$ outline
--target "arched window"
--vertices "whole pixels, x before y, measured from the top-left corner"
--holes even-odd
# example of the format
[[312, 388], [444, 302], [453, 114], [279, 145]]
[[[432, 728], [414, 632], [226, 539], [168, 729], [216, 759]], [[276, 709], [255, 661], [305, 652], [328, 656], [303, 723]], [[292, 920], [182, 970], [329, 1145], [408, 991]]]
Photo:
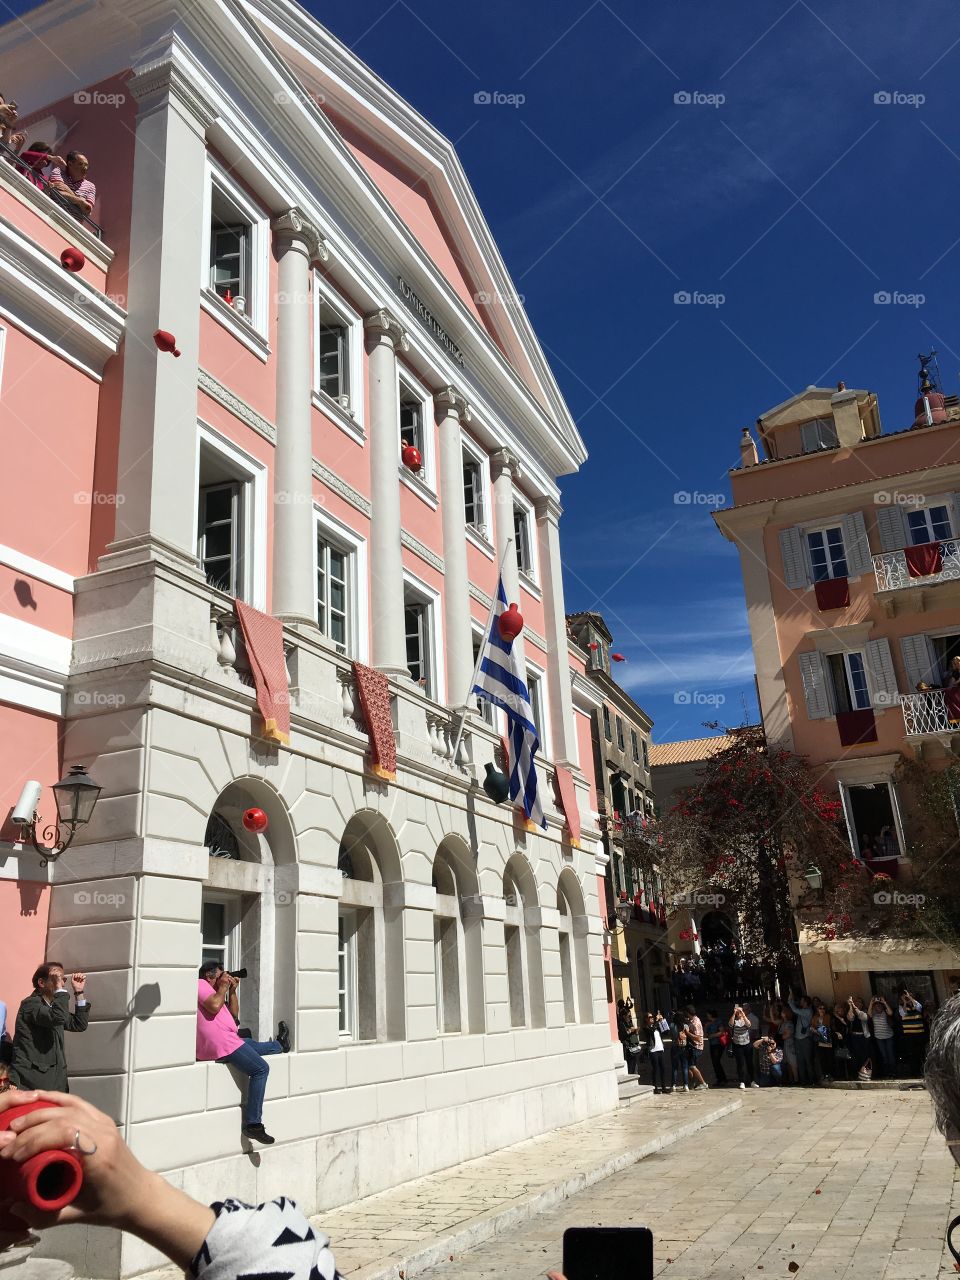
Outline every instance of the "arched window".
[[471, 899], [478, 901], [479, 885], [468, 849], [452, 836], [441, 845], [434, 862], [433, 883], [436, 893], [434, 934], [437, 1016], [437, 1027], [441, 1034], [463, 1032], [482, 1033], [485, 1027], [482, 967], [482, 936], [480, 915], [465, 909]]
[[504, 940], [505, 946], [511, 1023], [512, 1027], [545, 1026], [545, 1011], [539, 930], [539, 924], [527, 924], [526, 909], [538, 907], [534, 880], [529, 868], [522, 858], [513, 858], [508, 864], [503, 877], [503, 893], [505, 902]]
[[365, 812], [354, 815], [344, 830], [337, 862], [343, 877], [343, 890], [338, 912], [338, 976], [340, 1037], [344, 1040], [377, 1041], [404, 1039], [405, 1031], [404, 966], [402, 907], [385, 903], [385, 888], [401, 880], [399, 853], [390, 825], [376, 813]]
[[589, 949], [588, 922], [581, 888], [573, 873], [568, 870], [561, 875], [557, 891], [557, 907], [559, 915], [558, 937], [565, 1023], [593, 1022], [593, 1008], [589, 961]]
[[[250, 1027], [256, 1039], [270, 1039], [281, 1019], [295, 1026], [295, 964], [296, 926], [291, 894], [280, 891], [284, 865], [295, 863], [295, 842], [286, 810], [276, 793], [258, 779], [236, 779], [218, 797], [206, 825], [205, 842], [210, 859], [202, 894], [198, 964], [213, 959], [229, 970], [247, 968], [248, 976], [241, 981], [238, 993], [241, 1025]], [[262, 834], [251, 833], [243, 825], [242, 814], [252, 806], [265, 810], [269, 824]]]

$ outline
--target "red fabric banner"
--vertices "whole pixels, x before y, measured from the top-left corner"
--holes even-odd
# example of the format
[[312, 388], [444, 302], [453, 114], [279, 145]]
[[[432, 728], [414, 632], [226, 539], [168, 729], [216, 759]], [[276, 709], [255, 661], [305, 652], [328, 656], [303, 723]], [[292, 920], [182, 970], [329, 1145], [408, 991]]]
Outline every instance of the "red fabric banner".
[[960, 686], [949, 686], [944, 691], [944, 697], [948, 719], [952, 722], [956, 721], [960, 721]]
[[581, 828], [579, 811], [573, 777], [571, 771], [558, 765], [555, 769], [556, 787], [571, 843], [574, 847], [579, 847]]
[[836, 719], [840, 736], [841, 745], [848, 746], [874, 742], [878, 740], [875, 715], [871, 708], [842, 712], [837, 712]]
[[391, 711], [389, 683], [386, 676], [358, 662], [353, 662], [352, 667], [361, 709], [366, 725], [370, 745], [371, 771], [379, 777], [389, 781], [395, 781], [397, 765], [395, 734]]
[[239, 621], [257, 695], [257, 701], [264, 723], [263, 737], [287, 745], [290, 738], [290, 709], [289, 688], [283, 646], [283, 627], [280, 620], [266, 614], [237, 599], [234, 604], [236, 615]]
[[923, 577], [942, 572], [943, 565], [942, 548], [938, 541], [905, 547], [904, 551], [907, 567], [911, 578]]
[[818, 609], [822, 611], [834, 610], [847, 607], [850, 603], [849, 584], [847, 577], [836, 577], [815, 582], [815, 591]]

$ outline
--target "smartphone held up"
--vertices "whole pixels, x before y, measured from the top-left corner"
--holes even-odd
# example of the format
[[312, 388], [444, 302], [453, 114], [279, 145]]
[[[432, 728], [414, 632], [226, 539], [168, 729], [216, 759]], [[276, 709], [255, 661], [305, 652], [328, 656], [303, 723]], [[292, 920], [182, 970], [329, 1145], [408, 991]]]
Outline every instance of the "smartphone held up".
[[653, 1280], [653, 1239], [651, 1230], [644, 1227], [586, 1227], [566, 1229], [563, 1238], [563, 1274], [566, 1280]]

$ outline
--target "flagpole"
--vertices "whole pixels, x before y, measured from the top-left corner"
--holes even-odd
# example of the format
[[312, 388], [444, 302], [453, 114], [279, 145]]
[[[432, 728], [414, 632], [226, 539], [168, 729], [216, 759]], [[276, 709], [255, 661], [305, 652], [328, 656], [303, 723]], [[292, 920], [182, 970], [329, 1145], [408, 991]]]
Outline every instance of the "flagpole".
[[496, 588], [502, 578], [503, 567], [514, 540], [511, 535], [506, 541], [504, 551], [498, 569], [497, 580], [487, 620], [469, 688], [463, 703], [463, 709], [460, 714], [460, 719], [456, 737], [452, 750], [451, 757], [452, 762], [456, 764], [456, 757], [463, 734], [467, 715], [469, 710], [467, 703], [473, 689], [477, 682], [484, 653], [486, 638], [490, 631], [497, 606], [497, 592]]

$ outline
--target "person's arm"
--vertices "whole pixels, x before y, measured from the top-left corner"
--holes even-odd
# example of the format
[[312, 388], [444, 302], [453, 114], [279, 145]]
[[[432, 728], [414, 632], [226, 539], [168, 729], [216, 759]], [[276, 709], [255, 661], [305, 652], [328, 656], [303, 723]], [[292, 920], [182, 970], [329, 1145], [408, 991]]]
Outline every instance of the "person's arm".
[[802, 1013], [801, 1007], [796, 1004], [792, 996], [788, 1000], [789, 1007], [794, 1014], [799, 1017]]
[[239, 1003], [236, 983], [233, 983], [230, 988], [228, 998], [228, 1008], [235, 1021], [239, 1024]]
[[88, 1027], [90, 1006], [85, 995], [85, 987], [86, 975], [81, 972], [75, 972], [70, 976], [76, 999], [74, 1012], [70, 1014], [65, 1029], [72, 1032], [84, 1032]]
[[42, 998], [32, 1007], [23, 1011], [24, 1021], [30, 1026], [50, 1029], [57, 1027], [66, 1028], [70, 1016], [69, 1005], [69, 993], [64, 989], [57, 991], [49, 1006]]
[[216, 1015], [228, 1000], [233, 983], [227, 974], [223, 973], [218, 980], [216, 988], [200, 1002], [200, 1007], [212, 1017]]

